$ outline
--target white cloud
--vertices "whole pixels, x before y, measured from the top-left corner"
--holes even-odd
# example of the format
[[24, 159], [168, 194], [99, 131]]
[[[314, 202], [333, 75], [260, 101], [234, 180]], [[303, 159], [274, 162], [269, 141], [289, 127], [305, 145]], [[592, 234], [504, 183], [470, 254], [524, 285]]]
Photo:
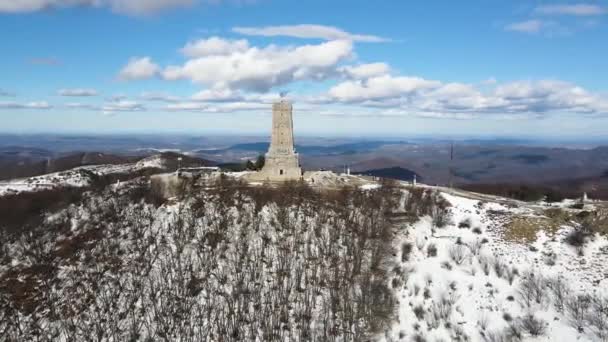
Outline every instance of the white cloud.
[[537, 7], [534, 12], [547, 15], [562, 15], [585, 16], [593, 16], [600, 15], [608, 13], [607, 9], [597, 5], [593, 4], [574, 4], [570, 5], [545, 5]]
[[95, 96], [98, 94], [96, 90], [92, 89], [82, 89], [79, 88], [75, 89], [61, 89], [58, 91], [58, 95], [63, 96], [78, 97], [82, 97]]
[[173, 111], [182, 111], [208, 113], [227, 113], [249, 111], [264, 111], [269, 112], [269, 105], [264, 103], [240, 101], [242, 102], [232, 102], [217, 104], [213, 104], [197, 102], [184, 102], [169, 104], [165, 107], [166, 110]]
[[481, 82], [482, 85], [494, 85], [498, 82], [497, 81], [494, 77], [491, 77], [482, 81]]
[[[143, 92], [140, 96], [141, 99], [149, 101], [171, 102], [176, 102], [181, 101], [179, 97], [160, 92]], [[125, 98], [120, 98], [123, 99]]]
[[[186, 79], [206, 87], [186, 100], [164, 94], [144, 93], [142, 99], [170, 102], [164, 109], [171, 111], [192, 111], [204, 113], [217, 113], [247, 111], [267, 111], [269, 102], [277, 98], [277, 94], [264, 92], [299, 81], [321, 81], [332, 79], [341, 80], [324, 93], [316, 95], [291, 94], [299, 104], [329, 107], [346, 105], [353, 108], [366, 109], [375, 115], [392, 111], [429, 118], [470, 119], [483, 115], [491, 115], [495, 117], [534, 116], [539, 117], [549, 113], [608, 114], [608, 101], [605, 96], [592, 93], [578, 86], [566, 82], [546, 80], [499, 83], [493, 78], [475, 84], [449, 83], [412, 76], [393, 75], [390, 66], [384, 62], [353, 65], [343, 65], [354, 55], [352, 42], [345, 40], [330, 41], [311, 45], [254, 47], [244, 40], [232, 40], [213, 37], [188, 43], [181, 51], [190, 58], [182, 65], [165, 67], [162, 71], [146, 57], [143, 64], [134, 59], [132, 65], [153, 64], [153, 68], [147, 72], [130, 72], [132, 78], [161, 74], [165, 80]], [[143, 107], [127, 107], [121, 110], [143, 110]]]
[[546, 24], [541, 20], [533, 19], [529, 20], [520, 22], [512, 23], [506, 26], [505, 25], [505, 30], [526, 33], [538, 33]]
[[16, 103], [14, 102], [0, 102], [0, 109], [49, 109], [53, 107], [45, 101], [40, 102]]
[[221, 56], [239, 52], [243, 52], [249, 49], [248, 41], [243, 39], [237, 40], [230, 40], [217, 37], [211, 37], [206, 39], [202, 39], [193, 42], [189, 42], [181, 51], [183, 54], [189, 57], [200, 57], [217, 55]]
[[[156, 13], [175, 8], [182, 8], [194, 5], [198, 1], [192, 0], [107, 0], [105, 1], [101, 0], [103, 2], [109, 3], [109, 5], [115, 12], [128, 14], [131, 15], [147, 15]], [[93, 0], [99, 2], [100, 0]]]
[[113, 101], [102, 106], [101, 109], [104, 114], [112, 114], [116, 112], [130, 112], [145, 111], [145, 107], [141, 104], [134, 101], [124, 100]]
[[100, 109], [99, 106], [94, 105], [90, 104], [78, 103], [67, 103], [65, 106], [66, 108], [71, 109], [75, 109], [94, 110], [98, 110]]
[[473, 114], [469, 113], [465, 113], [435, 112], [418, 112], [413, 115], [424, 118], [437, 119], [463, 120], [469, 120], [477, 118], [477, 116]]
[[507, 102], [500, 98], [490, 95], [485, 95], [471, 85], [460, 83], [447, 83], [437, 88], [408, 99], [407, 105], [427, 113], [445, 113], [480, 112], [492, 112], [498, 110], [503, 110]]
[[193, 111], [198, 112], [207, 110], [209, 106], [207, 104], [195, 102], [181, 102], [179, 103], [169, 104], [164, 108], [170, 111]]
[[16, 13], [33, 12], [43, 10], [50, 8], [56, 8], [76, 6], [104, 7], [109, 8], [116, 12], [131, 15], [148, 15], [175, 8], [185, 7], [193, 5], [199, 1], [196, 0], [0, 0], [0, 12], [11, 13]]
[[339, 63], [351, 56], [352, 52], [352, 42], [339, 40], [326, 42], [316, 45], [306, 45], [294, 47], [280, 47], [273, 45], [262, 48], [252, 47], [244, 51], [234, 51], [228, 55], [216, 55], [200, 57], [188, 60], [183, 66], [168, 66], [163, 73], [163, 77], [168, 80], [188, 79], [196, 83], [204, 84], [216, 89], [243, 89], [260, 92], [265, 92], [273, 87], [300, 80], [320, 80], [325, 79], [335, 72]]
[[531, 113], [568, 112], [594, 112], [603, 110], [600, 106], [601, 101], [579, 87], [565, 82], [544, 80], [535, 82], [525, 81], [513, 82], [497, 86], [493, 91], [485, 94], [476, 92], [467, 97], [459, 96], [455, 101], [453, 97], [438, 97], [441, 107], [448, 110], [460, 110], [501, 114], [516, 113]]
[[234, 101], [238, 101], [243, 99], [243, 95], [239, 92], [228, 89], [205, 89], [191, 96], [192, 100], [198, 101], [215, 102]]
[[368, 64], [363, 64], [355, 66], [348, 66], [340, 68], [339, 67], [339, 71], [343, 73], [346, 77], [356, 79], [366, 79], [372, 77], [384, 75], [388, 74], [390, 71], [390, 67], [385, 63], [370, 63]]
[[270, 108], [268, 104], [263, 103], [251, 102], [231, 102], [216, 106], [215, 109], [221, 112], [249, 111], [261, 111], [270, 112]]
[[127, 95], [123, 94], [114, 94], [108, 98], [109, 101], [113, 101], [113, 102], [127, 99], [128, 98]]
[[118, 112], [136, 112], [145, 111], [146, 107], [142, 104], [135, 101], [126, 100], [120, 97], [120, 99], [112, 100], [101, 105], [92, 104], [76, 102], [72, 103], [67, 103], [63, 106], [68, 109], [81, 110], [87, 110], [101, 112], [106, 115], [112, 115]]
[[592, 94], [583, 88], [567, 82], [552, 80], [542, 80], [540, 81], [520, 81], [498, 86], [495, 91], [496, 96], [508, 101], [508, 105], [509, 112], [521, 111], [540, 113], [560, 111], [565, 112], [592, 113], [608, 113], [608, 99], [602, 97], [596, 94]]
[[316, 25], [308, 24], [304, 24], [302, 25], [290, 25], [278, 26], [256, 27], [237, 27], [233, 28], [234, 32], [245, 35], [273, 37], [274, 36], [283, 36], [299, 38], [332, 40], [347, 40], [361, 42], [386, 42], [391, 40], [377, 36], [369, 35], [353, 34], [331, 26]]
[[552, 80], [528, 81], [520, 81], [494, 85], [484, 84], [479, 90], [475, 85], [460, 83], [443, 83], [436, 81], [430, 81], [416, 77], [397, 77], [388, 75], [372, 78], [366, 81], [347, 81], [340, 83], [329, 90], [326, 99], [332, 99], [336, 102], [375, 108], [386, 108], [394, 111], [411, 113], [415, 115], [427, 117], [459, 119], [472, 118], [478, 115], [489, 114], [496, 116], [533, 115], [540, 116], [551, 113], [608, 114], [608, 97], [592, 93], [579, 86], [567, 82]]
[[14, 0], [0, 0], [0, 12], [16, 13], [23, 12], [31, 12], [40, 10], [45, 9], [50, 7], [69, 6], [76, 5], [82, 3], [88, 3], [91, 1], [82, 1], [72, 0], [74, 1], [66, 0], [62, 1], [52, 0], [28, 0], [24, 1]]
[[566, 16], [581, 17], [598, 16], [608, 13], [608, 7], [602, 7], [598, 5], [581, 3], [579, 4], [562, 4], [542, 5], [535, 8], [532, 13], [536, 18], [524, 21], [511, 23], [503, 27], [507, 31], [518, 32], [532, 34], [542, 33], [547, 36], [559, 36], [570, 35], [579, 30], [589, 28], [597, 25], [596, 20], [572, 20], [568, 21], [560, 20], [547, 20], [545, 16]]
[[151, 78], [158, 74], [160, 69], [158, 65], [152, 62], [150, 57], [144, 57], [142, 58], [132, 58], [128, 63], [119, 73], [118, 78], [124, 80], [138, 80]]
[[[243, 97], [245, 101], [269, 104], [274, 102], [275, 101], [280, 97], [280, 93], [274, 93], [270, 92], [268, 93], [254, 93], [244, 94]], [[286, 98], [293, 100], [294, 98], [288, 94]]]
[[333, 87], [329, 91], [329, 95], [338, 101], [349, 102], [359, 102], [367, 100], [375, 100], [399, 97], [408, 95], [417, 91], [427, 89], [438, 87], [441, 82], [428, 80], [416, 77], [409, 77], [384, 75], [370, 78], [364, 81], [345, 81]]

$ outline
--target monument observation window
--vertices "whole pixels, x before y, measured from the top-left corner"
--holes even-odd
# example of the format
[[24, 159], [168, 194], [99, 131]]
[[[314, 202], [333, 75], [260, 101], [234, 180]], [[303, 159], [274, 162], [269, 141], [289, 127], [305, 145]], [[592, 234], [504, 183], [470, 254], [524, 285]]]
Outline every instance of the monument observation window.
[[283, 175], [283, 170], [281, 169], [280, 171], [280, 175]]

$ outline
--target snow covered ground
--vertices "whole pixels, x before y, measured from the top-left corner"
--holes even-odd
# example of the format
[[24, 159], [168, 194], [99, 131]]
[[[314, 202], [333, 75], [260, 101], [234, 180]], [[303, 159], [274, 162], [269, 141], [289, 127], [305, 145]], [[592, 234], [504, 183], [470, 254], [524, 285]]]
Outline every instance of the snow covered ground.
[[[572, 228], [566, 224], [548, 231], [539, 228], [533, 238], [525, 241], [513, 239], [508, 222], [515, 217], [539, 217], [538, 211], [532, 208], [481, 201], [442, 193], [443, 197], [451, 203], [451, 222], [444, 228], [435, 227], [431, 218], [427, 216], [404, 230], [394, 243], [399, 251], [396, 262], [400, 265], [396, 282], [399, 307], [395, 324], [379, 340], [390, 341], [577, 341], [603, 341], [594, 327], [586, 325], [579, 330], [567, 305], [560, 307], [556, 298], [555, 283], [566, 284], [571, 297], [577, 294], [608, 295], [608, 242], [605, 237], [596, 236], [581, 252], [563, 241]], [[522, 287], [527, 278], [537, 281], [542, 292], [531, 301]], [[544, 332], [535, 337], [521, 327], [532, 314]]]
[[22, 179], [18, 179], [0, 182], [0, 196], [15, 194], [23, 192], [31, 192], [52, 189], [62, 187], [84, 187], [90, 185], [90, 177], [85, 172], [81, 172], [77, 169], [55, 173], [39, 176]]
[[[267, 202], [267, 195], [255, 190], [246, 196], [226, 191], [212, 192], [206, 184], [189, 196], [160, 204], [131, 198], [144, 198], [146, 182], [131, 180], [104, 193], [102, 197], [92, 197], [48, 217], [46, 224], [50, 228], [44, 253], [53, 256], [59, 285], [50, 300], [71, 300], [81, 309], [80, 321], [90, 325], [100, 312], [113, 313], [114, 298], [101, 296], [93, 286], [82, 288], [83, 278], [122, 298], [122, 303], [137, 303], [141, 312], [124, 310], [150, 325], [140, 329], [142, 336], [153, 336], [165, 317], [178, 317], [171, 309], [183, 300], [190, 305], [186, 321], [193, 322], [192, 331], [207, 335], [210, 329], [198, 330], [207, 318], [190, 319], [202, 312], [227, 315], [235, 297], [244, 308], [258, 297], [260, 305], [284, 295], [283, 312], [265, 305], [243, 311], [245, 319], [217, 320], [240, 333], [226, 339], [232, 341], [259, 335], [265, 325], [290, 341], [307, 341], [297, 317], [308, 317], [310, 334], [320, 327], [336, 328], [346, 336], [363, 336], [363, 328], [338, 316], [354, 312], [343, 298], [335, 303], [326, 280], [331, 278], [330, 260], [347, 260], [337, 264], [349, 271], [359, 240], [375, 234], [355, 234], [356, 223], [372, 232], [390, 209], [382, 209], [371, 215], [374, 206], [343, 210], [338, 216], [318, 202], [306, 205]], [[376, 341], [608, 341], [608, 239], [597, 234], [578, 249], [564, 241], [578, 224], [559, 217], [585, 213], [573, 208], [573, 200], [555, 204], [520, 202], [504, 198], [420, 185], [417, 190], [450, 203], [446, 218], [432, 207], [430, 215], [418, 217], [405, 206], [415, 190], [404, 183], [402, 207], [396, 210], [387, 245], [392, 237], [395, 254], [386, 253], [390, 295], [398, 300], [392, 323], [373, 336]], [[94, 175], [120, 174], [164, 166], [162, 160], [151, 158], [135, 164], [91, 166], [22, 180], [0, 182], [0, 195], [64, 186], [87, 187]], [[35, 278], [30, 274], [41, 261], [30, 262], [39, 255], [30, 251], [39, 241], [16, 241], [0, 250], [0, 276], [16, 284]], [[382, 193], [384, 187], [365, 178], [320, 172], [306, 174], [312, 187], [336, 188], [346, 185], [363, 190], [357, 203]], [[168, 302], [157, 307], [153, 296], [155, 287], [170, 284], [175, 297], [159, 297]], [[88, 306], [83, 294], [71, 297], [72, 288], [89, 291], [99, 307]], [[133, 291], [116, 292], [115, 278], [133, 286]], [[109, 316], [118, 327], [123, 324], [140, 325], [139, 321]], [[339, 295], [349, 298], [359, 296], [359, 284]], [[211, 341], [227, 327], [218, 326], [206, 340]], [[96, 278], [86, 275], [103, 266], [115, 271], [100, 271]], [[110, 324], [104, 321], [93, 327], [103, 333]], [[46, 327], [71, 327], [70, 319]], [[264, 317], [277, 316], [275, 320], [259, 320], [259, 310], [266, 310]], [[300, 312], [292, 308], [295, 302], [311, 310]], [[584, 210], [591, 210], [604, 204], [590, 202]], [[235, 178], [246, 178], [247, 173], [227, 173]], [[367, 257], [356, 260], [366, 266], [369, 261]], [[38, 294], [38, 286], [28, 291]], [[37, 318], [23, 314], [22, 319]], [[194, 289], [202, 292], [183, 294]], [[155, 178], [170, 178], [168, 174]]]
[[31, 192], [54, 189], [64, 187], [74, 187], [78, 188], [90, 186], [92, 182], [92, 177], [97, 176], [128, 174], [147, 169], [165, 169], [167, 164], [160, 154], [143, 159], [136, 163], [131, 163], [112, 165], [94, 165], [78, 167], [70, 170], [42, 175], [28, 178], [0, 181], [0, 196], [16, 194], [23, 192]]
[[385, 320], [376, 317], [391, 317], [393, 297], [382, 274], [375, 272], [377, 265], [390, 258], [392, 231], [388, 215], [396, 200], [383, 192], [352, 190], [324, 196], [293, 184], [285, 188], [247, 188], [236, 182], [232, 188], [229, 180], [220, 180], [214, 189], [206, 190], [206, 184], [181, 197], [164, 202], [157, 200], [145, 179], [133, 179], [119, 187], [89, 194], [80, 201], [48, 216], [32, 234], [0, 236], [0, 329], [8, 340], [27, 341], [36, 339], [58, 341], [87, 340], [92, 336], [101, 341], [272, 341], [362, 341]]

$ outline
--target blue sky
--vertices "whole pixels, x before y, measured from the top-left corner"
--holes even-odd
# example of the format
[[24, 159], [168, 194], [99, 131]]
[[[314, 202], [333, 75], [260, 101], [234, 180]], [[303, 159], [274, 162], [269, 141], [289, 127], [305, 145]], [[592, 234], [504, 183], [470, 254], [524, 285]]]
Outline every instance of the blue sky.
[[22, 133], [49, 132], [127, 133], [133, 132], [265, 134], [270, 130], [269, 103], [285, 89], [295, 104], [296, 132], [309, 135], [430, 135], [527, 136], [604, 138], [608, 136], [608, 2], [526, 1], [412, 1], [141, 0], [0, 0], [0, 40], [3, 44], [0, 66], [0, 132]]

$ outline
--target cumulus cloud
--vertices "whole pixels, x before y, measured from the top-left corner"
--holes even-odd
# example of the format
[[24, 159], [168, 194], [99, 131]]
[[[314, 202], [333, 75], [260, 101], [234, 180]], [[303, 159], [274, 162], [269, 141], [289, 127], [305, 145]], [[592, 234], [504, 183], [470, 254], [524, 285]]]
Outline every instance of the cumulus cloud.
[[264, 92], [275, 86], [280, 86], [297, 80], [322, 80], [328, 78], [336, 69], [339, 63], [351, 56], [352, 52], [352, 42], [343, 40], [338, 40], [321, 43], [317, 45], [306, 45], [294, 47], [280, 47], [273, 45], [262, 48], [252, 47], [242, 51], [234, 51], [225, 55], [208, 55], [191, 59], [181, 66], [168, 66], [162, 73], [164, 79], [169, 80], [188, 79], [196, 83], [203, 84], [218, 89], [242, 89], [259, 92]]
[[[197, 2], [194, 0], [124, 0], [108, 0], [106, 1], [113, 10], [119, 13], [123, 13], [133, 15], [148, 15], [175, 8], [179, 8], [188, 7], [193, 5]], [[101, 0], [93, 0], [98, 2]]]
[[124, 94], [114, 94], [107, 99], [110, 101], [117, 101], [124, 100], [128, 98], [128, 96]]
[[463, 120], [469, 120], [477, 118], [477, 116], [473, 114], [469, 113], [465, 113], [435, 112], [418, 112], [413, 115], [424, 118], [436, 119], [440, 119]]
[[535, 19], [519, 22], [512, 23], [506, 26], [505, 25], [505, 30], [510, 31], [526, 33], [537, 33], [546, 25], [544, 21]]
[[119, 79], [124, 80], [138, 80], [151, 78], [159, 73], [160, 67], [156, 64], [152, 62], [150, 57], [145, 57], [141, 58], [132, 58], [124, 68], [120, 71], [118, 75]]
[[31, 12], [41, 10], [49, 7], [64, 6], [71, 6], [76, 5], [82, 1], [72, 1], [40, 0], [17, 1], [11, 0], [0, 0], [0, 12], [16, 13], [23, 12]]
[[385, 107], [409, 112], [421, 116], [441, 118], [470, 118], [481, 114], [504, 115], [544, 115], [548, 113], [557, 113], [608, 114], [608, 98], [592, 93], [579, 86], [567, 82], [554, 80], [522, 81], [498, 84], [486, 91], [487, 85], [483, 87], [484, 92], [473, 85], [461, 83], [444, 83], [412, 77], [402, 77], [382, 76], [364, 81], [345, 81], [328, 90], [328, 96], [336, 101], [370, 107]]
[[339, 71], [344, 74], [347, 78], [360, 79], [366, 79], [372, 77], [384, 75], [388, 74], [390, 72], [390, 68], [388, 64], [384, 63], [370, 63], [368, 64], [363, 64], [355, 66], [348, 66], [339, 68]]
[[69, 103], [65, 104], [65, 107], [69, 109], [75, 109], [90, 110], [94, 111], [96, 110], [100, 110], [100, 107], [92, 104], [78, 103]]
[[249, 111], [266, 111], [270, 110], [268, 104], [256, 102], [251, 102], [241, 101], [239, 102], [231, 102], [218, 104], [214, 104], [197, 102], [179, 102], [181, 103], [168, 104], [164, 109], [171, 111], [182, 111], [208, 113], [227, 113]]
[[16, 103], [17, 102], [0, 102], [0, 109], [49, 109], [53, 107], [45, 101], [40, 102]]
[[240, 92], [229, 89], [205, 89], [191, 96], [192, 100], [198, 101], [213, 102], [238, 101], [242, 100], [243, 96]]
[[410, 77], [385, 75], [370, 78], [364, 81], [345, 81], [333, 87], [329, 90], [329, 95], [335, 99], [345, 102], [361, 102], [367, 100], [378, 100], [403, 96], [413, 93], [417, 91], [437, 87], [441, 82], [428, 80], [416, 77]]
[[181, 102], [179, 103], [169, 104], [164, 108], [170, 111], [193, 111], [198, 112], [207, 110], [209, 106], [207, 104], [195, 102]]
[[493, 77], [491, 77], [482, 81], [481, 82], [482, 85], [493, 85], [497, 83], [497, 80]]
[[562, 15], [585, 16], [595, 16], [604, 14], [608, 13], [607, 9], [595, 4], [561, 4], [559, 5], [548, 5], [538, 6], [535, 10], [536, 13], [547, 15]]
[[243, 52], [249, 49], [249, 43], [245, 39], [235, 40], [230, 40], [217, 37], [212, 37], [205, 39], [201, 39], [193, 42], [189, 42], [181, 51], [183, 54], [189, 57], [200, 57], [217, 55], [221, 56], [225, 55], [229, 55], [233, 53]]
[[146, 108], [141, 104], [137, 102], [128, 100], [119, 100], [108, 103], [104, 104], [101, 109], [104, 114], [112, 114], [118, 112], [132, 112], [145, 111]]
[[[140, 96], [141, 99], [149, 101], [171, 102], [177, 102], [181, 99], [179, 97], [167, 94], [168, 93], [158, 92], [143, 92]], [[125, 98], [120, 98], [123, 99]]]
[[11, 13], [16, 13], [33, 12], [53, 8], [58, 8], [76, 6], [105, 7], [110, 9], [116, 12], [131, 15], [149, 15], [170, 9], [191, 6], [198, 2], [197, 0], [0, 0], [0, 12]]
[[546, 35], [551, 36], [570, 35], [577, 31], [591, 27], [596, 25], [595, 22], [587, 19], [583, 20], [571, 20], [567, 21], [554, 18], [550, 21], [545, 17], [550, 16], [554, 17], [559, 16], [582, 17], [598, 16], [608, 13], [608, 8], [593, 4], [555, 4], [536, 6], [531, 14], [536, 18], [509, 24], [503, 28], [507, 31], [535, 34], [542, 32]]
[[[316, 44], [289, 46], [270, 45], [263, 47], [252, 46], [248, 41], [212, 37], [188, 42], [181, 50], [186, 59], [182, 65], [172, 65], [162, 69], [147, 57], [132, 60], [121, 72], [123, 79], [140, 79], [159, 75], [166, 80], [188, 80], [204, 88], [187, 99], [175, 97], [161, 93], [143, 93], [141, 99], [168, 102], [163, 110], [214, 113], [245, 111], [268, 112], [268, 103], [279, 96], [268, 91], [299, 81], [318, 81], [337, 80], [337, 83], [321, 94], [313, 95], [292, 94], [293, 98], [301, 105], [332, 107], [346, 107], [365, 110], [375, 115], [405, 113], [427, 118], [470, 119], [485, 115], [491, 115], [495, 118], [533, 116], [539, 117], [549, 113], [608, 114], [608, 101], [606, 96], [591, 92], [568, 82], [548, 80], [500, 83], [493, 78], [473, 84], [453, 82], [448, 83], [416, 76], [406, 76], [396, 75], [389, 65], [381, 62], [349, 65], [354, 55], [352, 40], [332, 40]], [[126, 101], [116, 111], [144, 110], [143, 105]], [[532, 32], [536, 29], [524, 26], [512, 29]]]
[[494, 95], [508, 102], [507, 108], [509, 112], [523, 111], [541, 113], [556, 111], [586, 113], [608, 113], [608, 99], [604, 98], [599, 95], [591, 93], [581, 87], [567, 82], [555, 80], [543, 80], [539, 81], [522, 81], [510, 83], [496, 87]]
[[476, 89], [471, 85], [459, 83], [448, 83], [442, 85], [431, 91], [423, 93], [418, 96], [407, 99], [407, 105], [415, 108], [427, 113], [462, 113], [467, 112], [482, 113], [490, 113], [506, 109], [507, 102], [499, 97], [487, 95]]
[[301, 25], [268, 26], [264, 27], [234, 27], [233, 31], [237, 33], [245, 35], [270, 37], [281, 36], [312, 39], [335, 40], [347, 40], [359, 42], [387, 42], [391, 39], [383, 38], [378, 36], [370, 35], [355, 34], [347, 32], [335, 27], [329, 26], [306, 24]]
[[75, 89], [62, 89], [58, 90], [58, 95], [62, 96], [77, 97], [86, 97], [99, 95], [97, 91], [93, 89], [85, 89], [77, 88]]
[[269, 108], [268, 104], [255, 102], [232, 102], [219, 105], [214, 108], [220, 112], [250, 111], [264, 111], [268, 112]]
[[105, 115], [113, 115], [119, 112], [138, 112], [145, 111], [146, 107], [142, 104], [135, 101], [126, 100], [124, 96], [116, 96], [103, 104], [95, 104], [75, 102], [67, 103], [61, 107], [72, 110], [83, 110], [100, 112]]

